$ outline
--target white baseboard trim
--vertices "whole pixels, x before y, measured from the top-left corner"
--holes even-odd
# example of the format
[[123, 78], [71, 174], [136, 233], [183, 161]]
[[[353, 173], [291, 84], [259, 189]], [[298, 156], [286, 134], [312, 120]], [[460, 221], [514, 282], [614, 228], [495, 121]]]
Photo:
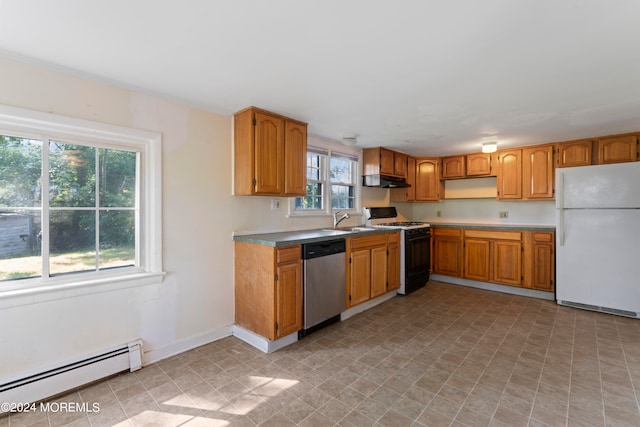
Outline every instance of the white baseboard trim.
[[454, 277], [436, 274], [431, 274], [430, 280], [438, 281], [453, 284], [487, 290], [517, 295], [522, 296], [555, 301], [555, 296], [554, 292], [548, 292], [531, 289], [503, 285]]
[[365, 302], [357, 305], [348, 309], [341, 314], [341, 322], [357, 314], [367, 310], [376, 306], [398, 295], [395, 290]]
[[143, 356], [143, 366], [151, 364], [187, 351], [210, 343], [232, 335], [232, 330], [233, 326], [229, 325], [219, 329], [178, 341], [163, 347], [146, 351]]
[[266, 353], [271, 353], [286, 346], [294, 343], [298, 341], [298, 336], [297, 332], [276, 340], [270, 340], [237, 325], [233, 325], [233, 330], [232, 334], [239, 339]]

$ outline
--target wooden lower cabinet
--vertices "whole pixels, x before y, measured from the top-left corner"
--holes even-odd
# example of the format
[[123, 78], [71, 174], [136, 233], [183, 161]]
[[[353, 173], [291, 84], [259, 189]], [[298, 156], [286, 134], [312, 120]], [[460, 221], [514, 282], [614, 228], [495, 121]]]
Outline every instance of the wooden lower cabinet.
[[399, 286], [400, 276], [399, 232], [376, 234], [359, 237], [352, 237], [347, 239], [347, 292], [346, 299], [347, 307], [351, 307], [381, 295]]
[[523, 281], [522, 272], [522, 241], [515, 241], [493, 240], [493, 274], [492, 281], [496, 283], [514, 286], [521, 286]]
[[391, 233], [386, 236], [388, 237], [387, 242], [387, 291], [398, 289], [400, 286], [400, 264], [401, 260], [400, 237], [400, 233]]
[[465, 239], [464, 244], [464, 273], [463, 277], [469, 279], [483, 281], [490, 281], [491, 277], [491, 241], [484, 239]]
[[550, 231], [520, 230], [505, 230], [490, 228], [478, 228], [468, 229], [449, 227], [444, 228], [432, 227], [432, 273], [480, 281], [553, 292], [555, 272], [554, 256], [555, 233]]
[[274, 340], [296, 332], [302, 328], [302, 274], [301, 245], [275, 247], [244, 242], [235, 242], [234, 250], [235, 274], [235, 323], [242, 327], [266, 338]]
[[555, 233], [551, 232], [532, 231], [525, 233], [525, 242], [524, 287], [545, 291], [554, 291], [555, 283]]
[[440, 274], [458, 277], [462, 276], [462, 262], [463, 258], [462, 243], [462, 230], [458, 228], [431, 228], [432, 235], [431, 266], [431, 274]]
[[508, 285], [521, 286], [522, 282], [522, 232], [484, 229], [464, 229], [464, 236], [464, 263], [465, 267], [464, 274], [465, 278]]

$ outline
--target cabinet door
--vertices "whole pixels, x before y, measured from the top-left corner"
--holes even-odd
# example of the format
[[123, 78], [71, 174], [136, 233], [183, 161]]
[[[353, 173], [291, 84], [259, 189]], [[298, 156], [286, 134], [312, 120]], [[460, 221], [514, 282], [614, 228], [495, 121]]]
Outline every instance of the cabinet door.
[[370, 297], [373, 298], [386, 293], [387, 289], [387, 246], [382, 246], [371, 249], [371, 288]]
[[400, 247], [398, 242], [393, 242], [388, 244], [387, 251], [387, 291], [400, 288]]
[[524, 261], [526, 268], [524, 276], [527, 282], [525, 286], [544, 291], [554, 292], [555, 267], [554, 256], [555, 233], [551, 232], [535, 231], [531, 231], [526, 234], [526, 241], [524, 254], [526, 258]]
[[284, 120], [257, 111], [255, 114], [255, 173], [255, 193], [260, 194], [279, 194], [283, 193], [284, 171]]
[[492, 153], [475, 153], [466, 155], [466, 176], [488, 176], [492, 175]]
[[439, 201], [441, 194], [442, 184], [440, 180], [439, 169], [439, 159], [435, 158], [422, 158], [416, 160], [416, 184], [415, 197], [416, 201]]
[[523, 149], [523, 174], [522, 178], [523, 186], [523, 199], [549, 199], [554, 197], [554, 178], [553, 145], [547, 145]]
[[307, 126], [299, 123], [286, 121], [285, 126], [284, 153], [284, 163], [285, 171], [284, 178], [285, 182], [284, 187], [284, 192], [286, 196], [302, 196], [306, 195], [306, 161], [307, 139]]
[[409, 156], [407, 159], [407, 164], [406, 181], [411, 187], [398, 188], [394, 188], [390, 189], [390, 201], [395, 202], [404, 202], [415, 201], [416, 187], [416, 159]]
[[522, 150], [518, 149], [516, 150], [505, 150], [500, 152], [498, 156], [497, 187], [498, 195], [498, 199], [522, 199]]
[[364, 249], [360, 250], [352, 251], [350, 255], [350, 266], [349, 270], [350, 274], [349, 281], [349, 295], [347, 303], [348, 306], [352, 306], [366, 301], [370, 299], [371, 280], [371, 258], [370, 249]]
[[407, 174], [407, 162], [408, 156], [402, 153], [397, 153], [397, 151], [394, 155], [394, 174], [399, 177], [406, 178]]
[[592, 160], [593, 142], [590, 140], [583, 140], [579, 141], [575, 141], [562, 143], [556, 145], [557, 157], [557, 167], [566, 167], [587, 166], [592, 164]]
[[532, 287], [539, 290], [548, 291], [554, 291], [554, 266], [553, 243], [546, 243], [534, 242], [532, 247], [533, 263], [533, 274]]
[[464, 277], [470, 279], [484, 281], [490, 281], [490, 253], [491, 243], [489, 240], [473, 239], [464, 239]]
[[625, 162], [629, 162], [638, 160], [638, 144], [636, 135], [628, 135], [624, 136], [620, 136], [598, 139], [598, 164], [603, 164]]
[[380, 174], [387, 175], [395, 175], [395, 161], [394, 152], [390, 150], [384, 148], [380, 148]]
[[302, 291], [301, 266], [300, 262], [281, 265], [277, 267], [276, 296], [276, 320], [277, 324], [276, 331], [276, 337], [282, 337], [296, 332], [302, 328]]
[[445, 179], [465, 178], [465, 156], [454, 156], [452, 157], [446, 157], [442, 159], [442, 178]]
[[462, 267], [461, 269], [462, 253], [462, 241], [456, 237], [441, 237], [435, 236], [433, 239], [433, 262], [432, 269], [434, 274], [439, 274], [457, 277], [461, 277]]
[[521, 286], [522, 282], [522, 242], [494, 240], [493, 243], [493, 282], [498, 283], [516, 286]]

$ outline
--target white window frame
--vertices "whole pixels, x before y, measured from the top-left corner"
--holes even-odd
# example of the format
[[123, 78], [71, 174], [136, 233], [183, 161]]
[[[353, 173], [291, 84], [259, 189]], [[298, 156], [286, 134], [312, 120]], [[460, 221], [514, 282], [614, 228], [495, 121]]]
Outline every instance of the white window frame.
[[[164, 275], [162, 268], [162, 184], [161, 134], [152, 132], [101, 123], [47, 113], [0, 105], [0, 134], [42, 140], [44, 145], [50, 139], [68, 142], [81, 141], [87, 145], [106, 146], [139, 152], [140, 173], [139, 192], [139, 240], [136, 247], [138, 263], [137, 267], [129, 267], [77, 274], [19, 279], [0, 282], [0, 308], [22, 303], [6, 300], [25, 298], [44, 292], [50, 296], [40, 296], [38, 300], [59, 299], [65, 292], [69, 296], [100, 292], [114, 289], [160, 283]], [[30, 298], [23, 303], [32, 303], [34, 298]]]
[[[297, 217], [332, 216], [334, 212], [347, 212], [353, 215], [361, 215], [361, 194], [362, 184], [361, 180], [362, 160], [362, 150], [345, 146], [335, 141], [312, 135], [310, 135], [308, 141], [308, 152], [315, 149], [319, 152], [326, 153], [326, 159], [323, 170], [321, 170], [322, 182], [324, 187], [323, 202], [323, 210], [296, 210], [295, 205], [296, 197], [291, 198], [289, 204], [289, 217]], [[329, 172], [330, 165], [330, 161], [332, 153], [357, 159], [356, 163], [354, 191], [354, 209], [333, 209], [331, 202], [331, 184]], [[306, 175], [306, 164], [305, 166], [305, 177]]]

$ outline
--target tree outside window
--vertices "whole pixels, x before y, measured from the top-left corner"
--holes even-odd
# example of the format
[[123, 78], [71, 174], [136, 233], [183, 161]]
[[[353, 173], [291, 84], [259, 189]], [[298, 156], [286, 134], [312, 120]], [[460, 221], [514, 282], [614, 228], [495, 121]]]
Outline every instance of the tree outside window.
[[137, 171], [138, 152], [105, 147], [69, 143], [56, 140], [40, 140], [0, 135], [0, 280], [5, 280], [52, 276], [65, 273], [74, 273], [136, 265]]

